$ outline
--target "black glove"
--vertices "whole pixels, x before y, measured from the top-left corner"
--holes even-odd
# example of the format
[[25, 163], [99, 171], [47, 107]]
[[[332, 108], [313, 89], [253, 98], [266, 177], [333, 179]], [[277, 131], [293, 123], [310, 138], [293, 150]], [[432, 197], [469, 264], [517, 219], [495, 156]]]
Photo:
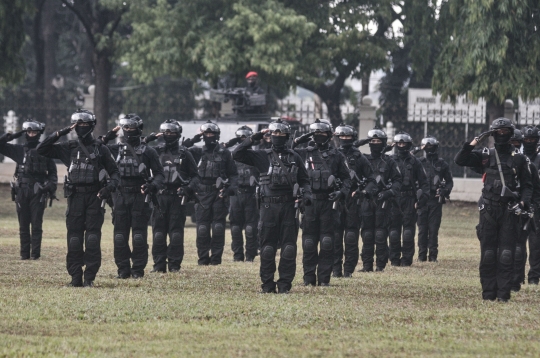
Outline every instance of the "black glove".
[[483, 139], [487, 137], [492, 135], [494, 132], [493, 130], [489, 130], [491, 131], [484, 132], [479, 135], [476, 137], [474, 138], [478, 141], [476, 142], [480, 142]]
[[390, 145], [387, 145], [384, 150], [384, 153], [392, 151], [394, 147]]
[[158, 138], [155, 132], [153, 132], [151, 133], [144, 138], [144, 142], [147, 143], [149, 143], [156, 140]]
[[416, 154], [422, 150], [421, 147], [414, 147], [411, 149], [411, 153], [413, 154]]
[[8, 141], [11, 141], [18, 138], [22, 136], [25, 131], [18, 131], [20, 132], [11, 133], [7, 133], [7, 137]]
[[111, 189], [107, 186], [99, 190], [98, 195], [99, 198], [102, 199], [109, 199], [111, 196]]
[[57, 184], [51, 181], [50, 181], [46, 184], [45, 189], [46, 190], [50, 192], [50, 193], [54, 193], [55, 192], [57, 188]]
[[66, 127], [57, 131], [57, 135], [60, 137], [65, 135], [69, 133], [70, 131], [71, 133], [72, 128], [70, 127]]
[[526, 202], [523, 202], [523, 204], [520, 203], [520, 205], [523, 209], [524, 211], [528, 211], [530, 207], [530, 203]]
[[419, 199], [417, 207], [418, 209], [424, 207], [427, 203], [428, 199], [428, 195], [424, 194], [422, 194]]
[[261, 141], [259, 140], [263, 139], [265, 133], [259, 132], [252, 134], [251, 137], [252, 142]]
[[294, 140], [294, 141], [296, 144], [300, 144], [309, 142], [314, 133], [312, 132], [308, 133], [307, 133], [303, 135], [302, 135]]
[[312, 204], [312, 200], [311, 195], [304, 194], [302, 201], [303, 201], [303, 205], [306, 206], [311, 206]]
[[157, 191], [157, 187], [152, 183], [148, 183], [150, 184], [143, 184], [141, 187], [141, 188], [145, 195], [152, 193], [158, 192]]
[[378, 194], [378, 199], [383, 201], [388, 199], [392, 197], [393, 195], [393, 193], [389, 190], [384, 190]]
[[196, 134], [193, 138], [184, 140], [183, 145], [184, 146], [187, 148], [191, 147], [196, 143], [200, 142], [202, 139], [202, 134], [198, 133], [200, 134]]
[[361, 139], [357, 140], [352, 144], [356, 147], [362, 146], [369, 143], [370, 141], [370, 139], [366, 139], [368, 138], [364, 139]]
[[238, 137], [237, 137], [230, 139], [226, 144], [225, 142], [225, 147], [228, 148], [233, 146], [242, 141], [242, 139]]
[[441, 188], [437, 189], [437, 195], [441, 197], [446, 197], [448, 193], [448, 190], [446, 189]]
[[117, 132], [111, 130], [107, 132], [105, 136], [103, 136], [103, 140], [102, 141], [106, 144], [110, 141], [116, 139], [117, 135]]
[[329, 200], [333, 201], [337, 201], [344, 197], [344, 194], [340, 191], [335, 191], [329, 194]]

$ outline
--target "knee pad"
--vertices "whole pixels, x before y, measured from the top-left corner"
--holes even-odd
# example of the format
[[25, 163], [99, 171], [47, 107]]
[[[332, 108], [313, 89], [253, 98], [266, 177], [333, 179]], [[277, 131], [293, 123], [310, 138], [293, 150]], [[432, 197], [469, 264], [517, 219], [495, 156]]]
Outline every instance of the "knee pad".
[[331, 237], [323, 237], [323, 239], [321, 241], [321, 249], [324, 250], [332, 250], [333, 248], [333, 242]]
[[309, 238], [305, 240], [304, 245], [304, 251], [307, 252], [315, 252], [316, 248], [314, 240], [310, 238]]
[[284, 249], [283, 249], [281, 253], [281, 257], [284, 259], [290, 260], [294, 260], [296, 257], [296, 249], [294, 246], [290, 245], [286, 245]]
[[378, 244], [385, 244], [386, 240], [386, 236], [384, 231], [382, 230], [376, 230], [375, 233], [375, 242]]
[[521, 246], [517, 246], [515, 250], [515, 261], [520, 262], [522, 261], [522, 248]]
[[81, 239], [77, 237], [71, 237], [69, 240], [69, 249], [72, 251], [82, 251], [82, 248]]
[[166, 245], [166, 242], [164, 233], [160, 232], [156, 232], [154, 235], [154, 245]]
[[403, 241], [406, 242], [410, 242], [414, 240], [414, 238], [411, 230], [404, 230], [403, 235]]
[[99, 247], [99, 242], [98, 238], [96, 234], [89, 234], [87, 238], [87, 245], [86, 243], [87, 248], [94, 249]]
[[139, 233], [137, 233], [133, 235], [133, 246], [136, 247], [144, 247], [144, 243], [145, 244], [143, 235]]
[[345, 238], [345, 243], [349, 245], [355, 245], [356, 243], [356, 236], [355, 232], [350, 231], [346, 233]]
[[246, 236], [251, 237], [253, 237], [254, 233], [253, 226], [249, 225], [247, 225], [245, 230]]
[[262, 250], [261, 254], [262, 258], [269, 260], [271, 260], [275, 258], [275, 253], [273, 247], [269, 246], [265, 246]]
[[371, 230], [365, 230], [363, 233], [363, 239], [368, 242], [373, 242], [374, 238], [374, 232]]
[[506, 264], [511, 264], [512, 262], [511, 250], [510, 250], [507, 249], [502, 251], [500, 258], [501, 263]]
[[225, 232], [223, 224], [219, 223], [215, 223], [213, 227], [213, 234], [219, 236], [224, 235]]
[[236, 236], [238, 236], [242, 234], [242, 230], [241, 230], [240, 226], [235, 225], [231, 227], [231, 235]]
[[202, 225], [202, 224], [198, 226], [197, 231], [198, 235], [201, 237], [208, 237], [208, 229], [207, 225]]
[[487, 264], [494, 264], [495, 262], [495, 251], [493, 250], [486, 250], [484, 253], [484, 263]]
[[125, 245], [124, 235], [122, 234], [116, 234], [114, 237], [114, 245], [117, 247], [124, 247]]
[[176, 246], [181, 246], [183, 243], [183, 238], [181, 233], [177, 232], [176, 232], [172, 234], [171, 239], [171, 245]]
[[389, 236], [389, 241], [392, 243], [399, 243], [400, 241], [400, 237], [398, 231], [390, 231]]

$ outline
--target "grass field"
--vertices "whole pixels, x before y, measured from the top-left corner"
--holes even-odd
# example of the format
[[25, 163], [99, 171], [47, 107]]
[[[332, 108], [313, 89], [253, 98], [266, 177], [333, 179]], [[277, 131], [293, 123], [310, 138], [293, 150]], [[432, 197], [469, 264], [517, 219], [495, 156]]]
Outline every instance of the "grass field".
[[329, 288], [302, 287], [301, 254], [297, 258], [298, 268], [291, 295], [259, 295], [258, 258], [252, 263], [233, 263], [228, 233], [223, 265], [215, 267], [196, 266], [195, 232], [193, 227], [186, 229], [186, 256], [179, 274], [148, 274], [141, 280], [116, 280], [112, 246], [112, 227], [108, 208], [102, 239], [103, 263], [93, 289], [64, 287], [70, 279], [65, 268], [65, 200], [46, 210], [42, 258], [37, 261], [19, 261], [18, 228], [14, 205], [9, 200], [7, 187], [0, 186], [0, 356], [66, 355], [99, 356], [360, 356], [529, 356], [540, 356], [540, 288], [527, 285], [506, 304], [482, 301], [478, 274], [479, 244], [473, 232], [478, 213], [474, 205], [454, 203], [445, 206], [441, 231], [439, 264], [415, 262], [410, 268], [390, 267], [382, 273], [354, 274], [353, 279], [333, 279]]

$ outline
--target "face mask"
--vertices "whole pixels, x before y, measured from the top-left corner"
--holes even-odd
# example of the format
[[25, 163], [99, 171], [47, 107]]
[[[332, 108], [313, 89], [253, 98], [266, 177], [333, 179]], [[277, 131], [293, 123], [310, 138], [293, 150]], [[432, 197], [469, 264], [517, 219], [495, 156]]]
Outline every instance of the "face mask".
[[39, 142], [39, 141], [41, 134], [35, 135], [37, 136], [32, 136], [32, 137], [27, 134], [24, 136], [26, 137], [26, 141], [29, 143], [34, 143]]
[[287, 142], [288, 140], [287, 136], [275, 136], [273, 134], [271, 138], [273, 146], [277, 148], [283, 148]]
[[524, 152], [529, 153], [534, 153], [538, 150], [537, 149], [538, 142], [531, 142], [533, 143], [527, 142], [523, 142]]
[[88, 134], [92, 132], [93, 128], [92, 126], [79, 126], [79, 125], [75, 127], [75, 130], [79, 138], [83, 138], [87, 136]]
[[495, 133], [494, 138], [496, 144], [505, 144], [509, 142], [512, 136], [512, 134], [510, 133], [505, 134], [501, 135], [502, 134]]
[[403, 155], [404, 154], [408, 154], [410, 150], [411, 146], [412, 148], [412, 143], [406, 143], [406, 145], [402, 147], [403, 146], [397, 146], [398, 150], [399, 153]]
[[329, 137], [328, 136], [320, 135], [315, 134], [314, 136], [313, 134], [313, 139], [315, 143], [319, 145], [323, 145], [327, 143], [329, 139]]
[[426, 154], [430, 155], [431, 154], [435, 154], [437, 151], [437, 147], [435, 146], [431, 146], [429, 147], [425, 147], [424, 149], [426, 153]]
[[342, 147], [347, 148], [351, 147], [354, 142], [354, 140], [352, 139], [340, 139], [340, 143]]
[[372, 153], [374, 153], [378, 154], [382, 153], [383, 149], [384, 149], [385, 145], [384, 143], [369, 143], [369, 146]]
[[167, 144], [172, 144], [176, 142], [178, 142], [179, 136], [177, 135], [163, 135], [164, 139]]
[[141, 135], [141, 131], [138, 129], [136, 130], [128, 131], [124, 131], [124, 137], [125, 135], [128, 139], [130, 138], [139, 137]]
[[206, 146], [216, 145], [217, 139], [215, 136], [211, 137], [203, 136], [204, 142]]

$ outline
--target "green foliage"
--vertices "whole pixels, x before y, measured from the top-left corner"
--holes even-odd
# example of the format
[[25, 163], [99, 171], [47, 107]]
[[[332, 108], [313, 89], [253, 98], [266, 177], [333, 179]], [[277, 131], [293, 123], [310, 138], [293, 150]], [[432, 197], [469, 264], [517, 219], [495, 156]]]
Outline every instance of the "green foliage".
[[528, 0], [469, 1], [464, 0], [449, 0], [443, 6], [440, 17], [451, 29], [446, 35], [444, 46], [438, 60], [433, 81], [433, 89], [454, 101], [457, 95], [469, 93], [474, 100], [483, 97], [494, 103], [503, 103], [506, 98], [513, 96], [520, 96], [524, 99], [531, 99], [540, 96], [540, 35], [538, 31], [540, 11], [539, 1]]
[[25, 42], [25, 37], [23, 19], [25, 13], [32, 11], [32, 9], [29, 1], [21, 0], [0, 1], [0, 84], [13, 84], [23, 80], [25, 73], [25, 65], [21, 53], [22, 48]]

